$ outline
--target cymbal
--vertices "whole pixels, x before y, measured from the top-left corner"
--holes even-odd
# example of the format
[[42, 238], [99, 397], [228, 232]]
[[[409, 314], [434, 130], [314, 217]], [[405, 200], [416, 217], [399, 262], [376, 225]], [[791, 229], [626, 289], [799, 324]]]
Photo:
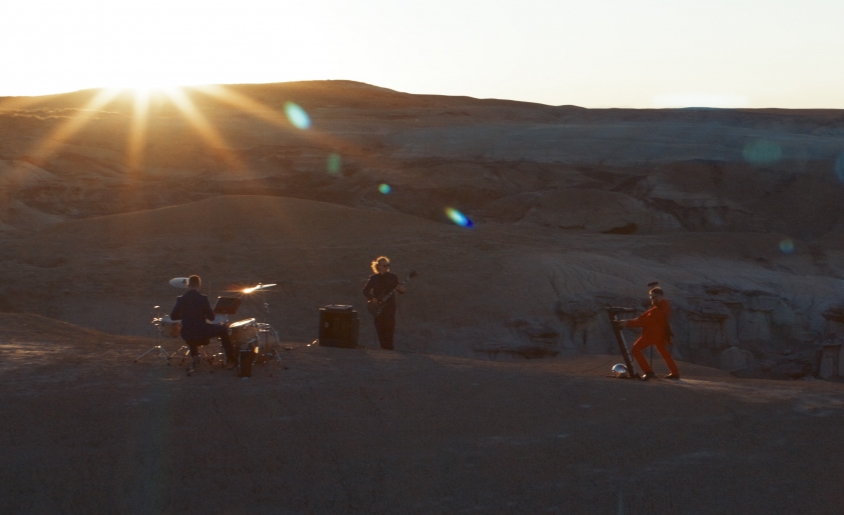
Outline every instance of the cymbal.
[[266, 289], [278, 285], [275, 283], [265, 284], [259, 283], [259, 284], [253, 287], [243, 289], [242, 292], [246, 294], [251, 293], [255, 291], [265, 290]]
[[188, 288], [188, 278], [184, 277], [175, 277], [177, 278], [172, 278], [169, 282], [170, 285], [177, 288]]

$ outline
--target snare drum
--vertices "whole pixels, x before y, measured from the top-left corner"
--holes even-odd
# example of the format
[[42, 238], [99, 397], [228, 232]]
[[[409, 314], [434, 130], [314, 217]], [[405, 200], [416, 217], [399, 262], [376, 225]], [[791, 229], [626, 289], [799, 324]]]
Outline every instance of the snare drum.
[[162, 336], [174, 338], [180, 337], [181, 321], [177, 320], [173, 320], [168, 316], [163, 316], [159, 322]]
[[227, 324], [229, 320], [228, 315], [222, 314], [217, 314], [216, 313], [214, 321], [206, 320], [206, 323], [211, 324]]
[[233, 322], [229, 327], [230, 341], [234, 349], [251, 349], [257, 344], [259, 331], [258, 326], [254, 318]]

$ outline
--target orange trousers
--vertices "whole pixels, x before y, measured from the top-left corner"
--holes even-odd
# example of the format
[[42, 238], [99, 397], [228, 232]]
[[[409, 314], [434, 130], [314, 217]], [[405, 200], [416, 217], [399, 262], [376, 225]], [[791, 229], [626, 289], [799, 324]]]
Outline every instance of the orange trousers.
[[643, 372], [646, 373], [652, 372], [652, 368], [649, 365], [643, 354], [643, 350], [652, 345], [656, 347], [672, 374], [679, 375], [679, 371], [674, 361], [666, 344], [664, 343], [651, 343], [640, 338], [632, 345], [632, 354], [638, 363]]

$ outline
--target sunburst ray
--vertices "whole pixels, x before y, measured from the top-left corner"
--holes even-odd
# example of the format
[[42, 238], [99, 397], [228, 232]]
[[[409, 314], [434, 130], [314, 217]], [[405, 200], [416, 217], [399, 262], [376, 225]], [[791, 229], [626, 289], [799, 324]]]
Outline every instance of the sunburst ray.
[[311, 142], [339, 151], [345, 156], [357, 159], [370, 165], [379, 166], [388, 166], [386, 160], [373, 155], [368, 151], [361, 149], [353, 142], [315, 130], [301, 130], [294, 127], [286, 114], [263, 104], [247, 96], [220, 85], [193, 86], [192, 89], [224, 102], [285, 130], [294, 131], [300, 137]]
[[29, 154], [41, 160], [47, 160], [56, 150], [81, 129], [92, 118], [119, 93], [119, 90], [109, 89], [102, 89], [82, 108], [77, 110], [77, 113], [41, 140], [37, 145]]
[[184, 91], [177, 88], [167, 92], [167, 94], [171, 102], [178, 108], [204, 141], [228, 164], [234, 168], [245, 172], [247, 168], [237, 155], [228, 146], [224, 139], [208, 120], [196, 107]]
[[148, 91], [142, 90], [134, 93], [134, 106], [133, 115], [130, 121], [130, 127], [128, 137], [126, 155], [126, 164], [128, 169], [131, 173], [140, 169], [143, 163], [143, 151], [146, 141], [149, 113], [150, 95]]

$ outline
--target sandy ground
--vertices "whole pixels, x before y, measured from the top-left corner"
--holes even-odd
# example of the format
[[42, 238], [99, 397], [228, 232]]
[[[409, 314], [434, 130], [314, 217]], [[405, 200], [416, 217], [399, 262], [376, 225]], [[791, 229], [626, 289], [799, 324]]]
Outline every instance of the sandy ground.
[[[2, 392], [0, 513], [219, 513], [223, 514], [398, 513], [625, 513], [741, 514], [756, 513], [842, 514], [844, 469], [840, 456], [844, 419], [844, 384], [817, 381], [773, 382], [736, 379], [720, 371], [681, 363], [684, 380], [641, 383], [606, 376], [616, 356], [498, 362], [373, 349], [347, 350], [286, 343], [283, 363], [260, 364], [248, 380], [207, 364], [189, 378], [183, 368], [150, 356], [135, 365], [131, 360], [155, 343], [154, 339], [112, 336], [33, 315], [0, 314], [0, 365]], [[166, 340], [165, 345], [174, 350], [179, 340]]]

